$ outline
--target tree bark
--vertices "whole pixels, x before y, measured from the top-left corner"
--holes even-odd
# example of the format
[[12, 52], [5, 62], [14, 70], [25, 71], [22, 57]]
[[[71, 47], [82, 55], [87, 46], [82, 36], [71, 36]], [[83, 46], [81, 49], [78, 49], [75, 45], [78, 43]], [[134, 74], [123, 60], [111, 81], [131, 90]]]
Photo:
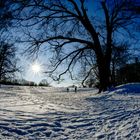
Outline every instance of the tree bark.
[[112, 68], [111, 77], [112, 85], [114, 86], [116, 84], [116, 80], [115, 69], [115, 63], [113, 59], [112, 61]]
[[111, 87], [111, 79], [110, 66], [110, 62], [105, 59], [105, 57], [103, 57], [98, 60], [97, 61], [99, 73], [99, 83], [100, 81], [99, 88], [99, 93], [103, 91], [105, 91], [109, 88]]

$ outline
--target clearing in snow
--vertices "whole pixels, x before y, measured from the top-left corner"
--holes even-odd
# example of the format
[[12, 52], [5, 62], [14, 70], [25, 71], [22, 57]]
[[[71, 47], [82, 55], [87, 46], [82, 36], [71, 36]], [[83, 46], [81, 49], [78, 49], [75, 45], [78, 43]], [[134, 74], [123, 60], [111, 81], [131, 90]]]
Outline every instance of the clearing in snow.
[[120, 140], [140, 140], [140, 83], [136, 84], [129, 84], [120, 86], [108, 92], [96, 94], [98, 92], [94, 89], [78, 89], [78, 93], [72, 92], [66, 92], [66, 88], [36, 87], [28, 87], [8, 86], [4, 86], [0, 88], [0, 139], [4, 140], [6, 139], [13, 140], [17, 139], [30, 140], [70, 140], [109, 140], [113, 139]]

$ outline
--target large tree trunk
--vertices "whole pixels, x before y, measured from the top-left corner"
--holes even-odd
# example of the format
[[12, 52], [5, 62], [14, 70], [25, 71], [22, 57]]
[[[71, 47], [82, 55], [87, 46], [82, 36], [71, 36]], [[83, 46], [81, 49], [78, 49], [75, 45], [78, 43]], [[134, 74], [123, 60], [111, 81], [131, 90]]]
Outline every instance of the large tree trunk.
[[113, 59], [112, 61], [112, 65], [111, 78], [112, 84], [113, 86], [116, 85], [116, 81], [115, 68], [115, 63]]
[[111, 83], [111, 79], [110, 66], [110, 62], [108, 61], [103, 57], [104, 58], [101, 58], [97, 61], [99, 73], [99, 83], [100, 81], [99, 86], [99, 93], [102, 91], [106, 91], [109, 87], [110, 89]]

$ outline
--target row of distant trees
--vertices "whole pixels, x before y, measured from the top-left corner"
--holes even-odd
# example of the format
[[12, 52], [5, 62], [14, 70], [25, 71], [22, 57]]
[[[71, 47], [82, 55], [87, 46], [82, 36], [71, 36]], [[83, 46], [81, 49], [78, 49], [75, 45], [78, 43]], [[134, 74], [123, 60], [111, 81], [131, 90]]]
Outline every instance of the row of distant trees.
[[1, 80], [1, 84], [8, 85], [12, 85], [25, 86], [39, 86], [50, 87], [51, 86], [46, 79], [41, 80], [38, 85], [37, 83], [36, 83], [32, 81], [30, 81], [23, 79], [19, 79], [7, 78], [9, 79]]

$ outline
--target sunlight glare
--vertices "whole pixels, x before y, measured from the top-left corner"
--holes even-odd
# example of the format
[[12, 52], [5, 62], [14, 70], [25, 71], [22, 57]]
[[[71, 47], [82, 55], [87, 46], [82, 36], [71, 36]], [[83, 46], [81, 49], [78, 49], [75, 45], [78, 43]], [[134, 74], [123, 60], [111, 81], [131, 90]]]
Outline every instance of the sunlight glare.
[[33, 74], [39, 74], [41, 71], [41, 67], [38, 63], [34, 63], [33, 65], [32, 63], [31, 69], [32, 67], [32, 71], [35, 73]]

